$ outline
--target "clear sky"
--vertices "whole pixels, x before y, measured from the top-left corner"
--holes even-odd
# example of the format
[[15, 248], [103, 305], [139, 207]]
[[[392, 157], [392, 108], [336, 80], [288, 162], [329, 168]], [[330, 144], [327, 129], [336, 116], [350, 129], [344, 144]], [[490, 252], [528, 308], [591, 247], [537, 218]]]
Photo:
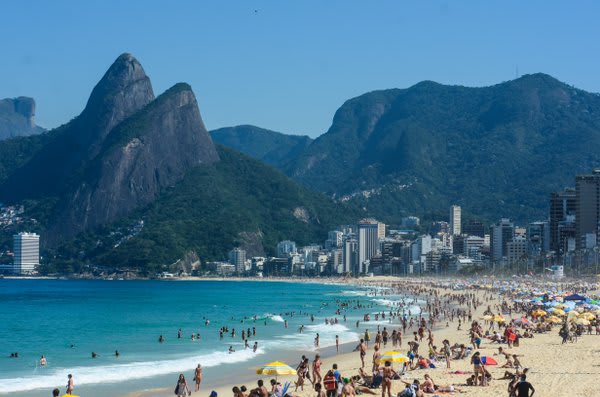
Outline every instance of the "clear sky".
[[337, 108], [347, 99], [375, 89], [408, 87], [422, 80], [473, 86], [491, 85], [514, 78], [516, 74], [544, 72], [587, 91], [600, 92], [600, 1], [399, 1], [294, 1], [290, 0], [218, 1], [127, 1], [31, 0], [26, 1], [2, 1], [0, 8], [0, 97], [33, 96], [37, 103], [37, 124], [46, 127], [54, 127], [66, 122], [81, 112], [93, 87], [120, 53], [130, 52], [141, 62], [151, 79], [157, 95], [178, 81], [190, 82], [197, 97], [205, 124], [210, 129], [241, 124], [252, 124], [282, 132], [316, 136], [326, 131]]

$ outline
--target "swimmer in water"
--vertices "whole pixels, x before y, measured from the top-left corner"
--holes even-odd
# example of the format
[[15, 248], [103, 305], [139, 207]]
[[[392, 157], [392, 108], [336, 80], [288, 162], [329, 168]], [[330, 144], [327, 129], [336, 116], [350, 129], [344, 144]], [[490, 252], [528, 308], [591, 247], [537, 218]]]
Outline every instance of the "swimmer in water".
[[119, 354], [118, 350], [115, 350], [115, 356], [118, 357], [120, 356], [120, 352]]
[[46, 359], [44, 355], [42, 355], [40, 359], [40, 366], [45, 366], [47, 363]]

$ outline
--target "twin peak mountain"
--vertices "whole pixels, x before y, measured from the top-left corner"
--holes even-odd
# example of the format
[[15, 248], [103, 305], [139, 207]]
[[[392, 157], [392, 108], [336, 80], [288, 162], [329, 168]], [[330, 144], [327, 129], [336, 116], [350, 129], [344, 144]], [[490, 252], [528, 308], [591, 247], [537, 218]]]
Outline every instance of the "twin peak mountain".
[[198, 165], [219, 162], [219, 155], [203, 123], [195, 96], [188, 84], [178, 83], [156, 98], [150, 80], [139, 62], [131, 54], [121, 54], [93, 90], [83, 112], [73, 120], [51, 132], [51, 139], [26, 164], [11, 175], [0, 188], [0, 195], [13, 202], [29, 199], [59, 198], [52, 214], [45, 237], [51, 246], [61, 240], [115, 221], [130, 214], [137, 208], [151, 203], [162, 190], [179, 182], [188, 170]]

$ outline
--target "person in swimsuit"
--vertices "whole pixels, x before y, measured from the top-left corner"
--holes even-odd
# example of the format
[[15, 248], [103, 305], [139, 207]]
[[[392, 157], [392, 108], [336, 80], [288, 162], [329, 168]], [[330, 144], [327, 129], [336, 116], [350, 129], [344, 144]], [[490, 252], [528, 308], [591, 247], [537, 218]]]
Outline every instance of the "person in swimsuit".
[[314, 386], [322, 381], [322, 376], [320, 372], [320, 368], [322, 364], [319, 353], [317, 354], [312, 364], [313, 384]]
[[175, 391], [175, 395], [179, 397], [184, 397], [187, 395], [191, 395], [191, 390], [190, 390], [183, 374], [180, 374], [176, 385]]
[[374, 351], [372, 361], [372, 371], [375, 372], [379, 366], [379, 361], [381, 357], [381, 353], [379, 350], [379, 346], [377, 345], [374, 346]]
[[195, 386], [195, 391], [199, 391], [200, 385], [202, 381], [202, 368], [200, 364], [198, 364], [197, 369], [196, 367], [194, 376]]
[[365, 364], [364, 362], [364, 358], [366, 354], [367, 346], [363, 338], [362, 340], [361, 338], [360, 342], [355, 349], [355, 351], [358, 350], [360, 355], [361, 363], [361, 368], [364, 368]]
[[74, 382], [72, 374], [68, 374], [68, 382], [66, 388], [66, 394], [67, 394], [71, 395], [74, 389]]
[[40, 359], [40, 366], [45, 366], [47, 363], [46, 359], [44, 355], [42, 355]]
[[479, 352], [477, 352], [472, 356], [471, 361], [472, 365], [473, 363], [474, 369], [474, 374], [476, 375], [476, 379], [479, 379], [479, 376], [481, 376], [481, 386], [485, 386], [486, 384], [486, 376], [482, 361], [481, 362], [481, 357]]
[[391, 397], [392, 378], [393, 379], [399, 375], [396, 372], [392, 367], [390, 361], [386, 361], [383, 367], [378, 369], [383, 372], [382, 393], [382, 397], [385, 397], [387, 391], [388, 397]]
[[423, 392], [428, 393], [435, 393], [436, 389], [435, 390], [435, 385], [429, 374], [425, 374], [424, 377], [425, 379], [421, 386]]

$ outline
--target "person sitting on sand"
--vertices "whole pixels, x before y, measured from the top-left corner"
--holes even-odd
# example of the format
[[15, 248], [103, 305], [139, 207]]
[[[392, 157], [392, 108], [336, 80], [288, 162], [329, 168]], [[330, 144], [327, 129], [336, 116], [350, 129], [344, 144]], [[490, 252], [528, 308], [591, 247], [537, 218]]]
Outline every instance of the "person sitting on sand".
[[509, 355], [506, 360], [506, 363], [499, 368], [514, 368], [514, 364], [513, 361], [512, 356]]
[[424, 393], [421, 389], [420, 387], [420, 383], [417, 379], [413, 379], [415, 380], [411, 383], [404, 381], [400, 381], [406, 385], [404, 390], [398, 394], [398, 397], [424, 397]]
[[421, 389], [426, 393], [434, 393], [436, 390], [435, 384], [429, 374], [425, 374], [424, 377], [425, 379], [421, 385]]
[[354, 375], [350, 380], [352, 386], [357, 394], [362, 394], [366, 393], [367, 394], [375, 395], [378, 393], [372, 388], [366, 384], [362, 384], [360, 383], [365, 381], [358, 375]]
[[342, 391], [342, 395], [345, 397], [353, 397], [357, 394], [355, 394], [355, 390], [352, 384], [348, 378], [343, 378], [343, 381], [344, 385]]

